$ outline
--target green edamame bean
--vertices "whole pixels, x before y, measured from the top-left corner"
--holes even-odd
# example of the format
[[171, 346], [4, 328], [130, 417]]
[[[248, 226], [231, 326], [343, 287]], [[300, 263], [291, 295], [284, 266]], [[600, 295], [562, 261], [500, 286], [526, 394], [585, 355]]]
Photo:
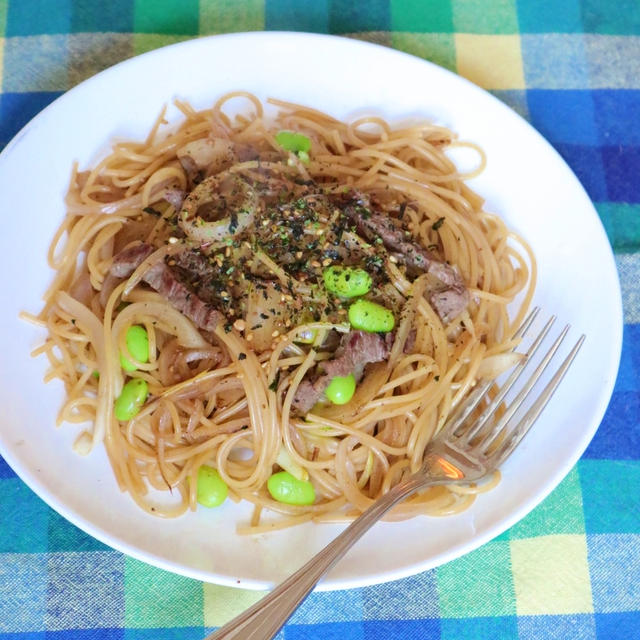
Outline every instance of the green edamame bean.
[[337, 376], [332, 379], [325, 391], [326, 397], [334, 404], [340, 405], [345, 404], [353, 397], [356, 387], [356, 381], [353, 374], [349, 374], [348, 376]]
[[[127, 348], [131, 356], [140, 362], [148, 362], [149, 358], [149, 344], [148, 335], [146, 329], [139, 325], [132, 325], [127, 330], [125, 339]], [[120, 355], [120, 362], [123, 369], [129, 372], [134, 371], [138, 368], [122, 353]]]
[[276, 501], [288, 504], [297, 505], [307, 505], [312, 504], [315, 500], [315, 491], [311, 482], [296, 479], [293, 475], [285, 471], [281, 471], [271, 475], [267, 482], [267, 488], [270, 494]]
[[114, 407], [115, 417], [121, 421], [126, 421], [131, 419], [139, 412], [147, 397], [148, 393], [148, 385], [145, 380], [136, 378], [128, 381], [123, 387], [120, 396], [116, 399]]
[[395, 320], [392, 312], [386, 308], [376, 303], [364, 299], [360, 299], [355, 302], [349, 307], [348, 316], [350, 323], [353, 328], [370, 332], [389, 332], [394, 328]]
[[297, 154], [298, 158], [305, 164], [309, 164], [310, 161], [309, 152], [311, 148], [311, 140], [305, 135], [290, 131], [282, 130], [275, 137], [278, 144], [286, 150]]
[[215, 468], [205, 465], [201, 465], [198, 470], [197, 483], [197, 500], [199, 504], [209, 508], [216, 507], [222, 504], [228, 496], [228, 487]]
[[331, 266], [323, 271], [323, 278], [326, 289], [331, 292], [341, 297], [350, 298], [364, 295], [371, 290], [372, 282], [371, 276], [363, 269], [351, 267]]
[[305, 152], [307, 155], [311, 148], [311, 140], [305, 135], [291, 131], [281, 130], [276, 134], [275, 138], [278, 144], [283, 148], [288, 151], [296, 153]]

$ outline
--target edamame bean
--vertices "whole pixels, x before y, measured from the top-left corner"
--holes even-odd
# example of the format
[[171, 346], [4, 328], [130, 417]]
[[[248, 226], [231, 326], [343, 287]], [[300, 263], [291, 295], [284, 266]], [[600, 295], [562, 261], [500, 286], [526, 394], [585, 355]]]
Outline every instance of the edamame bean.
[[337, 376], [332, 379], [325, 391], [325, 395], [333, 404], [342, 405], [347, 403], [353, 397], [356, 387], [356, 381], [353, 374], [349, 374], [348, 376]]
[[349, 306], [348, 315], [350, 323], [353, 328], [370, 332], [389, 332], [394, 328], [395, 320], [392, 312], [386, 308], [376, 303], [362, 299], [361, 298]]
[[326, 289], [331, 292], [341, 297], [349, 298], [364, 295], [371, 289], [372, 283], [371, 276], [363, 269], [351, 267], [331, 266], [323, 271], [323, 278]]
[[271, 475], [267, 482], [267, 488], [270, 494], [276, 501], [293, 505], [307, 505], [312, 504], [315, 500], [315, 491], [312, 483], [308, 481], [298, 480], [292, 475], [284, 470]]
[[115, 416], [118, 420], [123, 421], [129, 420], [138, 414], [148, 395], [148, 385], [146, 381], [142, 379], [136, 378], [128, 381], [123, 387], [120, 396], [115, 400], [114, 410]]
[[[149, 358], [149, 346], [148, 335], [146, 329], [139, 325], [132, 325], [127, 330], [125, 339], [127, 348], [131, 356], [140, 362], [148, 362]], [[129, 372], [134, 371], [138, 368], [122, 353], [120, 355], [120, 362], [123, 369]]]
[[309, 138], [302, 134], [290, 131], [282, 130], [276, 134], [275, 138], [278, 144], [287, 151], [298, 153], [303, 152], [308, 154], [311, 148], [311, 142]]
[[197, 499], [198, 503], [206, 507], [211, 508], [221, 505], [227, 497], [228, 493], [228, 487], [215, 468], [205, 465], [201, 465], [198, 470], [197, 483]]
[[309, 152], [311, 148], [311, 140], [305, 135], [289, 131], [281, 130], [275, 137], [278, 144], [286, 150], [297, 154], [298, 158], [305, 164], [309, 164], [310, 160]]

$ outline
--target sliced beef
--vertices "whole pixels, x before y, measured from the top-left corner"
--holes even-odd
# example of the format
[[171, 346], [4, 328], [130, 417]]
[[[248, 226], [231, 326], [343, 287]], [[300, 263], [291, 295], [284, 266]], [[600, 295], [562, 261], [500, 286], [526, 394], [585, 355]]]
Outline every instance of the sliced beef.
[[409, 331], [403, 347], [403, 353], [408, 354], [412, 352], [414, 348], [417, 336], [416, 329], [411, 328]]
[[159, 262], [148, 270], [143, 277], [144, 281], [169, 301], [171, 305], [193, 321], [196, 326], [207, 331], [213, 331], [219, 323], [224, 320], [224, 316], [210, 304], [204, 301], [182, 282], [178, 279], [172, 269], [163, 262]]
[[115, 256], [110, 271], [110, 275], [120, 278], [128, 278], [133, 272], [154, 250], [154, 246], [144, 243], [125, 249]]
[[346, 376], [370, 362], [378, 362], [386, 359], [389, 354], [389, 347], [387, 341], [378, 334], [361, 331], [350, 331], [344, 335], [336, 352], [334, 358], [323, 362], [322, 367], [325, 373], [331, 378], [338, 376]]
[[201, 252], [196, 250], [185, 250], [172, 257], [172, 264], [174, 261], [176, 265], [190, 274], [192, 278], [208, 279], [213, 277], [215, 269], [210, 259]]
[[351, 221], [356, 225], [356, 231], [370, 242], [375, 242], [380, 238], [387, 249], [393, 252], [397, 259], [408, 266], [422, 272], [428, 271], [431, 262], [433, 262], [427, 251], [418, 244], [412, 241], [411, 236], [393, 222], [389, 216], [370, 212], [364, 208], [347, 206], [345, 212]]
[[326, 376], [321, 376], [314, 381], [308, 380], [302, 380], [297, 389], [293, 400], [292, 405], [301, 415], [307, 414], [317, 402], [324, 392], [330, 381]]
[[460, 281], [459, 275], [451, 266], [436, 259], [415, 241], [411, 237], [407, 232], [398, 226], [389, 216], [377, 213], [370, 213], [362, 208], [354, 207], [346, 207], [345, 212], [349, 218], [356, 226], [358, 233], [371, 242], [375, 242], [379, 237], [387, 249], [391, 251], [396, 259], [416, 271], [430, 273], [447, 285], [454, 284]]
[[163, 199], [173, 206], [176, 211], [180, 211], [186, 195], [185, 191], [178, 189], [169, 189], [164, 192]]
[[[160, 261], [149, 268], [142, 277], [145, 282], [170, 302], [172, 306], [189, 318], [202, 330], [213, 331], [223, 319], [223, 315], [210, 304], [206, 303], [193, 292], [164, 261]], [[110, 275], [121, 278], [129, 277], [133, 272], [155, 249], [149, 244], [141, 244], [123, 251], [115, 257], [111, 268]]]
[[469, 294], [459, 274], [452, 266], [433, 257], [390, 218], [384, 214], [371, 213], [363, 207], [347, 206], [344, 210], [348, 217], [356, 226], [357, 232], [371, 242], [375, 242], [379, 237], [387, 249], [391, 251], [397, 261], [406, 265], [409, 270], [431, 274], [440, 284], [426, 296], [444, 323], [448, 322], [461, 313], [466, 307], [469, 301]]
[[444, 323], [456, 318], [467, 307], [469, 300], [469, 293], [463, 283], [457, 283], [457, 284], [433, 291], [428, 296], [430, 303]]
[[389, 354], [389, 342], [377, 334], [360, 331], [350, 331], [344, 335], [333, 358], [318, 364], [322, 371], [320, 375], [313, 380], [305, 379], [299, 385], [293, 400], [293, 406], [300, 414], [307, 414], [321, 397], [333, 377], [339, 376], [343, 377], [359, 371], [367, 364], [385, 360]]

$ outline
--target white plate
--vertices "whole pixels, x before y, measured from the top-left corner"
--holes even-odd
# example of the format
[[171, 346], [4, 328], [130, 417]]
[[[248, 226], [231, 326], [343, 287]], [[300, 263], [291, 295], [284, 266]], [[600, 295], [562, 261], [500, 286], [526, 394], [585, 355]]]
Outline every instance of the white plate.
[[571, 469], [598, 428], [612, 390], [620, 357], [622, 320], [619, 287], [612, 253], [596, 213], [579, 182], [554, 150], [523, 120], [491, 95], [446, 70], [393, 50], [348, 39], [314, 35], [271, 32], [210, 37], [163, 48], [115, 66], [66, 93], [28, 124], [0, 156], [0, 210], [3, 214], [0, 253], [4, 267], [1, 285], [0, 452], [26, 483], [58, 512], [98, 539], [126, 553], [163, 568], [209, 582], [249, 588], [265, 588], [289, 575], [342, 528], [336, 525], [310, 525], [254, 538], [238, 537], [234, 530], [237, 517], [246, 518], [247, 510], [229, 503], [218, 510], [202, 510], [173, 521], [158, 520], [139, 511], [128, 497], [119, 492], [102, 450], [83, 460], [70, 451], [77, 429], [68, 426], [55, 430], [54, 419], [62, 398], [61, 383], [42, 385], [45, 359], [30, 359], [28, 353], [38, 342], [41, 333], [17, 319], [20, 309], [38, 311], [41, 295], [52, 276], [46, 265], [46, 249], [64, 213], [63, 200], [73, 160], [86, 168], [114, 137], [143, 138], [163, 104], [179, 96], [203, 108], [225, 92], [240, 89], [311, 105], [344, 119], [367, 112], [398, 120], [416, 116], [433, 120], [480, 144], [488, 154], [488, 168], [471, 186], [487, 199], [487, 205], [532, 243], [541, 269], [535, 301], [588, 337], [578, 362], [521, 449], [504, 467], [502, 483], [462, 515], [442, 519], [422, 518], [403, 523], [377, 525], [328, 575], [320, 589], [349, 588], [400, 578], [435, 566], [466, 553], [504, 531], [539, 503]]

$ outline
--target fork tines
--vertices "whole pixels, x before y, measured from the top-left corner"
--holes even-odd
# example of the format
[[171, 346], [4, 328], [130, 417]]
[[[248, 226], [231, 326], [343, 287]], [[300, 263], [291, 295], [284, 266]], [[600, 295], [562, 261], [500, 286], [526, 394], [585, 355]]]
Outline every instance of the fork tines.
[[[535, 356], [551, 329], [556, 319], [553, 315], [534, 338], [520, 362], [514, 367], [495, 395], [477, 418], [471, 418], [475, 409], [495, 384], [494, 380], [482, 381], [458, 408], [443, 429], [442, 434], [443, 439], [452, 440], [461, 448], [475, 450], [476, 455], [484, 457], [488, 466], [495, 467], [502, 463], [522, 440], [549, 401], [578, 352], [586, 336], [581, 336], [541, 392], [534, 397], [532, 391], [550, 364], [567, 335], [570, 325], [566, 325], [514, 397], [505, 405], [505, 400]], [[525, 338], [539, 312], [537, 307], [529, 315], [514, 337]], [[522, 417], [516, 422], [514, 416], [527, 400], [534, 399]], [[495, 417], [498, 409], [504, 410], [499, 417]]]

